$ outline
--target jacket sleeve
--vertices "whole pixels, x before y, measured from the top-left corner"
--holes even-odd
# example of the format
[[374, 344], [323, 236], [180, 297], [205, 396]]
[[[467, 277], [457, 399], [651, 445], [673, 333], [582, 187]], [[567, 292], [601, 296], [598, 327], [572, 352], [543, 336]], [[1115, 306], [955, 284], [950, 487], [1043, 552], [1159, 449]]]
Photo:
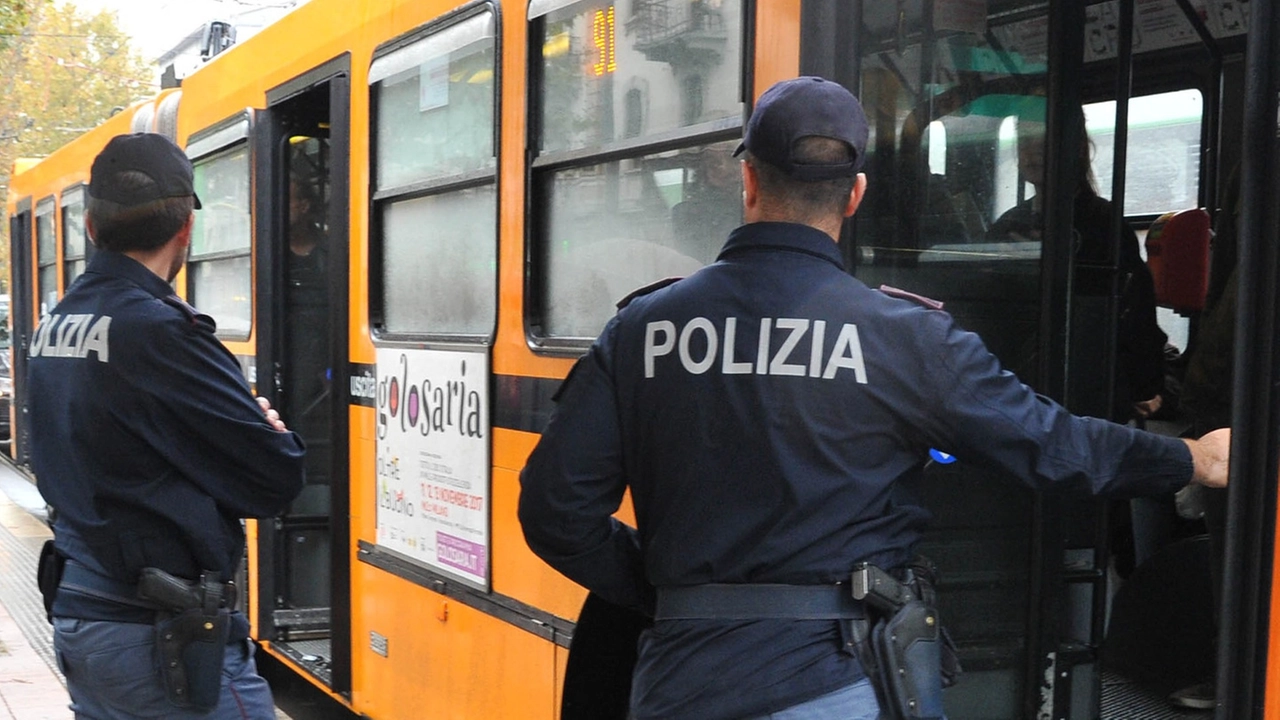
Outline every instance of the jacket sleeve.
[[1038, 489], [1061, 483], [1078, 484], [1094, 495], [1125, 496], [1160, 493], [1177, 489], [1189, 483], [1194, 468], [1189, 450], [1181, 440], [1145, 432], [1099, 419], [1075, 416], [1050, 399], [1037, 394], [1000, 366], [976, 335], [958, 329], [946, 313], [932, 312], [920, 337], [928, 343], [918, 351], [926, 358], [926, 376], [932, 379], [929, 398], [922, 400], [933, 409], [924, 420], [931, 440], [963, 460], [969, 459], [1001, 469]]
[[622, 462], [621, 433], [607, 347], [612, 322], [588, 353], [574, 367], [557, 396], [557, 403], [548, 425], [521, 474], [519, 517], [529, 547], [553, 568], [614, 604], [642, 611], [651, 605], [652, 592], [645, 580], [637, 531], [612, 517], [621, 505], [626, 486]]
[[155, 445], [169, 463], [215, 500], [223, 510], [238, 517], [269, 517], [281, 513], [303, 488], [305, 446], [294, 432], [278, 432], [266, 420], [234, 358], [207, 327], [180, 319], [156, 324], [134, 351], [142, 386], [137, 389], [148, 397], [144, 405], [149, 427], [143, 431], [156, 435]]

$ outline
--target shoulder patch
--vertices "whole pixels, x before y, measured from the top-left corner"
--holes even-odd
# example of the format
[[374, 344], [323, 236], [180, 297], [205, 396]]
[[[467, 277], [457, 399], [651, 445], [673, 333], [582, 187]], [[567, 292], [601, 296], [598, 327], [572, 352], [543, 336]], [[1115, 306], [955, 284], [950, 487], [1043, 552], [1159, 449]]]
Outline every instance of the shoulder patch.
[[196, 325], [202, 324], [209, 327], [211, 330], [216, 329], [216, 325], [211, 317], [200, 313], [192, 306], [176, 294], [172, 294], [161, 299], [161, 301], [168, 305], [177, 309], [184, 315], [191, 324]]
[[894, 287], [882, 284], [879, 288], [879, 291], [889, 296], [912, 301], [929, 309], [940, 310], [944, 309], [944, 303], [936, 300]]
[[650, 284], [642, 287], [632, 292], [622, 299], [615, 305], [619, 311], [624, 308], [637, 298], [649, 294], [673, 284], [684, 278], [681, 277], [668, 277]]

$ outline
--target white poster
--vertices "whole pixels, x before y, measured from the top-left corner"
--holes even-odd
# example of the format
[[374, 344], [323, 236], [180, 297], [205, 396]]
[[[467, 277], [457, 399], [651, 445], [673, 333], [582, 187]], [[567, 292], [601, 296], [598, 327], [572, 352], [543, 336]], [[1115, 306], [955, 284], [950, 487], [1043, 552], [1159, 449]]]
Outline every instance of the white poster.
[[421, 113], [434, 109], [447, 106], [449, 102], [449, 57], [448, 54], [428, 60], [421, 64], [419, 79], [419, 107]]
[[379, 348], [377, 352], [376, 528], [378, 545], [487, 590], [489, 581], [490, 426], [487, 352]]

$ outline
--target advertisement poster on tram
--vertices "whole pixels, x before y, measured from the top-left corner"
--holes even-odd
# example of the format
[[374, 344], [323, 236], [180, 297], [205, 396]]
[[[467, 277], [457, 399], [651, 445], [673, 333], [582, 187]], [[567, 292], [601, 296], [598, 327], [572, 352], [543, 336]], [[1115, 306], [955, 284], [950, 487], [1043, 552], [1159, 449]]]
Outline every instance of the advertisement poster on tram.
[[490, 440], [487, 353], [435, 350], [382, 348], [377, 351], [376, 448], [376, 522], [377, 544], [439, 572], [487, 590], [489, 578], [489, 496]]

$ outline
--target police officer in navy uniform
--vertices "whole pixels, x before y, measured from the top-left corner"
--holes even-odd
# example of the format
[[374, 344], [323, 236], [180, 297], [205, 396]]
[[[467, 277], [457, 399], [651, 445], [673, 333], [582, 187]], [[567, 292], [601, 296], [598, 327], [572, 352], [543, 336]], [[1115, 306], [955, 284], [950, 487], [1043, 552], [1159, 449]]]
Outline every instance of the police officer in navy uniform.
[[[897, 481], [920, 472], [932, 446], [1010, 473], [1036, 487], [1077, 480], [1097, 494], [1163, 492], [1194, 482], [1225, 486], [1230, 430], [1186, 442], [1071, 414], [1005, 373], [977, 336], [957, 328], [949, 315], [932, 305], [869, 289], [845, 272], [836, 242], [844, 219], [854, 214], [867, 185], [860, 173], [868, 135], [863, 108], [847, 90], [832, 82], [806, 77], [777, 83], [760, 97], [742, 142], [745, 225], [732, 232], [715, 262], [687, 278], [632, 298], [611, 320], [561, 388], [553, 416], [521, 475], [520, 518], [530, 547], [553, 567], [609, 603], [656, 616], [640, 638], [629, 711], [636, 720], [744, 718], [877, 718], [877, 700], [854, 651], [847, 622], [850, 571], [861, 561], [894, 572], [910, 563], [928, 513], [900, 491]], [[634, 529], [612, 517], [629, 487], [638, 527]], [[796, 596], [814, 600], [816, 619], [787, 607]]]
[[[29, 373], [32, 461], [42, 495], [55, 510], [54, 545], [65, 565], [48, 589], [55, 648], [77, 718], [275, 718], [271, 690], [256, 671], [245, 616], [232, 610], [237, 594], [230, 583], [245, 554], [241, 517], [270, 517], [281, 512], [303, 487], [304, 446], [263, 399], [255, 399], [234, 356], [216, 339], [214, 322], [181, 300], [170, 285], [187, 258], [197, 201], [190, 160], [172, 141], [155, 133], [113, 137], [92, 164], [86, 225], [100, 252], [37, 329], [29, 350]], [[165, 657], [157, 646], [157, 624], [172, 603], [139, 595], [143, 571], [178, 582], [174, 587], [207, 605], [211, 626], [221, 629], [211, 670], [171, 661], [189, 676], [161, 675]], [[203, 686], [205, 700], [194, 697]]]

